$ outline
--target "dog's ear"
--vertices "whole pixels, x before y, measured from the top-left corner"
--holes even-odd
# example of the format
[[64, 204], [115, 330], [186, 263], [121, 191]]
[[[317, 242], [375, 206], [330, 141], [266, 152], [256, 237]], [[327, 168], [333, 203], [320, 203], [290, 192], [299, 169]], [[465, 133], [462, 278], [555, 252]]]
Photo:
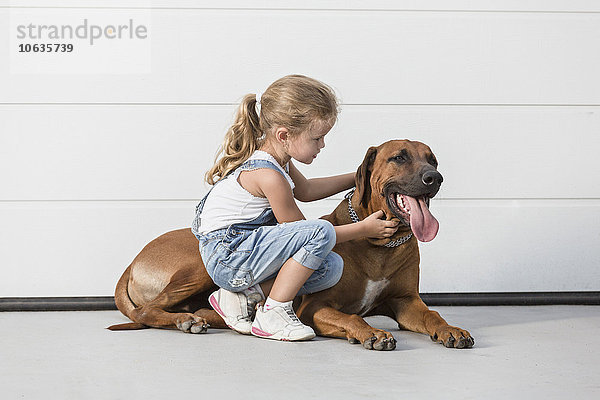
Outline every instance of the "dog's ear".
[[360, 205], [367, 208], [371, 195], [370, 181], [371, 173], [373, 165], [377, 152], [377, 147], [370, 147], [367, 152], [364, 159], [362, 164], [359, 167], [357, 171], [355, 180], [356, 185], [357, 195], [360, 200]]

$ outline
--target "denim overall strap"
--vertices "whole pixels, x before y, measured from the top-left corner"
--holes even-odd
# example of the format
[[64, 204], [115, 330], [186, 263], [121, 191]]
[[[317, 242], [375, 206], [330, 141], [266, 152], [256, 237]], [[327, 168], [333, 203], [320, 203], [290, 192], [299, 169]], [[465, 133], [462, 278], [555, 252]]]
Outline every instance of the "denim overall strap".
[[210, 193], [218, 183], [222, 181], [234, 171], [231, 172], [217, 181], [209, 190], [206, 194], [197, 205], [195, 209], [195, 217], [192, 223], [191, 229], [195, 236], [198, 234], [201, 223], [200, 216], [204, 207], [206, 201]]
[[[200, 225], [200, 216], [207, 198], [210, 193], [218, 183], [222, 181], [233, 173], [236, 180], [241, 172], [263, 168], [267, 168], [278, 171], [280, 173], [285, 177], [284, 173], [275, 164], [270, 161], [262, 159], [253, 159], [245, 162], [236, 169], [217, 181], [209, 190], [196, 207], [196, 215], [192, 225], [192, 232], [198, 232]], [[243, 229], [250, 229], [265, 225], [274, 225], [278, 223], [273, 213], [271, 208], [267, 208], [256, 218], [250, 221], [235, 225]]]
[[233, 172], [236, 180], [241, 172], [250, 170], [254, 170], [262, 168], [268, 168], [277, 171], [282, 174], [287, 181], [287, 179], [282, 171], [282, 167], [278, 167], [271, 161], [263, 159], [251, 159], [253, 160], [248, 160], [241, 165]]

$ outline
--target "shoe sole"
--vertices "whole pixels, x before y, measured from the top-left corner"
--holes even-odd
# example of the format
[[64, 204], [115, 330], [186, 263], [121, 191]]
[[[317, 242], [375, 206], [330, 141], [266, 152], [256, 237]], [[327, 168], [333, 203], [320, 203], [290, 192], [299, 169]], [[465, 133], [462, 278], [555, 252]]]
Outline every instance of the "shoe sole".
[[260, 329], [256, 327], [252, 326], [251, 333], [255, 336], [268, 339], [284, 341], [303, 341], [313, 339], [317, 335], [308, 335], [303, 337], [291, 339], [292, 338], [285, 338], [278, 334], [271, 334]]
[[249, 335], [252, 332], [247, 332], [239, 330], [227, 323], [227, 318], [219, 306], [214, 294], [209, 295], [209, 303], [214, 310], [220, 315], [228, 327], [233, 330], [241, 334]]

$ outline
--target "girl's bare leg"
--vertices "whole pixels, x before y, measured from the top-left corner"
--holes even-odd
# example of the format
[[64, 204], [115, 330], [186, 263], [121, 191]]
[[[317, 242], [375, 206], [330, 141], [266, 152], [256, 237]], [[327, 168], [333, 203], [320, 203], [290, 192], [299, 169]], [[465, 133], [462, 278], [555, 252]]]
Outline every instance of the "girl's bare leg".
[[294, 299], [300, 289], [306, 281], [315, 271], [302, 265], [290, 257], [283, 265], [278, 274], [269, 292], [265, 291], [262, 285], [268, 283], [266, 282], [261, 283], [261, 287], [265, 295], [278, 302], [286, 302]]

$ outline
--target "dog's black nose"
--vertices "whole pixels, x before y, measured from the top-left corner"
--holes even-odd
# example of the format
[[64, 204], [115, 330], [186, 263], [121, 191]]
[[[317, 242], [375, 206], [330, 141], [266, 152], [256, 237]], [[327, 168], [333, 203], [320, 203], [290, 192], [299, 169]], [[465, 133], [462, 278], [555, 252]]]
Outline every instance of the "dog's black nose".
[[422, 181], [426, 186], [430, 186], [435, 184], [439, 185], [443, 182], [443, 178], [441, 174], [437, 171], [426, 171], [422, 176]]

